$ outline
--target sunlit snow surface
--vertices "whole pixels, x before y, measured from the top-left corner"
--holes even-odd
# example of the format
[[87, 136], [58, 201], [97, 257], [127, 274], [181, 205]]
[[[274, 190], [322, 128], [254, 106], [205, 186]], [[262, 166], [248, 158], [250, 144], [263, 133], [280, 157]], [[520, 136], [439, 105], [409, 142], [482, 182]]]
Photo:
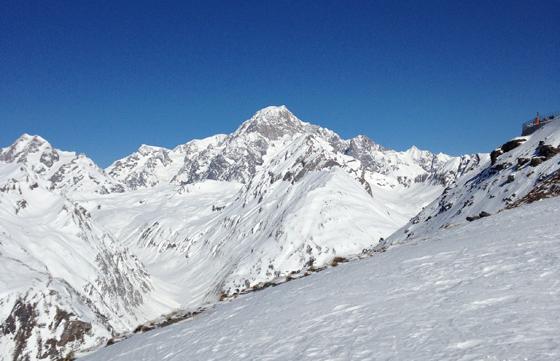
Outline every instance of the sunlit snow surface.
[[449, 360], [560, 360], [560, 203], [557, 198], [508, 211], [465, 225], [437, 232], [429, 240], [392, 247], [386, 252], [362, 261], [344, 264], [320, 273], [222, 303], [191, 320], [136, 336], [87, 356], [84, 360], [120, 360], [124, 361], [157, 360]]

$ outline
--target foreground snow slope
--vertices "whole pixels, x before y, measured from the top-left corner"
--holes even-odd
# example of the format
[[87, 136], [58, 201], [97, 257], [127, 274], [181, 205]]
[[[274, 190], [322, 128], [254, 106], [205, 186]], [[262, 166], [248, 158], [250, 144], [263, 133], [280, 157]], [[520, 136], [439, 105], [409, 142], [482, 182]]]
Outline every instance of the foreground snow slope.
[[560, 359], [560, 199], [553, 198], [514, 209], [471, 223], [435, 232], [429, 240], [395, 246], [366, 260], [350, 263], [272, 288], [246, 295], [227, 303], [219, 304], [209, 311], [182, 323], [135, 336], [85, 357], [83, 361], [110, 360], [246, 360], [250, 359], [269, 360], [372, 360], [556, 360]]

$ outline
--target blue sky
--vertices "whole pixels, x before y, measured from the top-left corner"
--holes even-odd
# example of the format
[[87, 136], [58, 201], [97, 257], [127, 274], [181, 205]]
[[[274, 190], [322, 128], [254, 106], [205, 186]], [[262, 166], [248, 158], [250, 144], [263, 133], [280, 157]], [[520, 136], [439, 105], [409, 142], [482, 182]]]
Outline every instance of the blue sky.
[[172, 147], [190, 139], [230, 132], [263, 106], [285, 104], [300, 118], [332, 129], [347, 138], [361, 133], [390, 148], [405, 149], [414, 144], [422, 148], [456, 154], [491, 150], [495, 145], [519, 133], [521, 122], [536, 112], [560, 111], [560, 1], [237, 1], [10, 1], [0, 3], [0, 146], [8, 145], [23, 132], [42, 135], [56, 147], [85, 153], [103, 166], [134, 151], [142, 143]]

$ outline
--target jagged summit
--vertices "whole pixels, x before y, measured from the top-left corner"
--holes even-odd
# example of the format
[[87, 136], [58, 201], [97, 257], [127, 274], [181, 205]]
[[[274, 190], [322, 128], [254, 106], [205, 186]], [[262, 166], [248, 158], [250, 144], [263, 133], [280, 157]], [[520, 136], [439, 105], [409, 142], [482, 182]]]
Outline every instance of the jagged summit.
[[23, 142], [29, 142], [33, 141], [43, 143], [47, 142], [44, 138], [38, 135], [35, 135], [27, 133], [24, 133], [19, 136], [14, 143]]
[[272, 141], [287, 135], [292, 135], [298, 132], [302, 132], [311, 125], [300, 121], [286, 106], [282, 105], [280, 106], [269, 106], [258, 111], [248, 120], [243, 123], [234, 134], [235, 135], [239, 136], [250, 133], [257, 133]]
[[73, 152], [59, 150], [55, 148], [46, 140], [40, 136], [24, 133], [12, 144], [5, 148], [0, 148], [0, 163], [17, 163], [28, 168], [28, 171], [40, 176], [48, 184], [51, 189], [57, 189], [64, 193], [78, 191], [85, 191], [97, 193], [111, 193], [124, 191], [124, 187], [116, 181], [107, 176], [93, 161], [84, 155]]
[[187, 142], [188, 143], [181, 144], [173, 148], [173, 151], [176, 152], [190, 153], [194, 150], [204, 149], [208, 147], [214, 147], [218, 145], [226, 139], [227, 139], [228, 135], [224, 134], [218, 134], [204, 138], [198, 139], [193, 139]]
[[42, 137], [38, 135], [31, 135], [27, 133], [23, 133], [13, 144], [18, 143], [22, 144], [23, 143], [37, 143], [42, 144], [47, 143], [49, 142]]
[[413, 145], [404, 152], [414, 158], [419, 158], [429, 153], [430, 154], [435, 154], [433, 153], [419, 148], [415, 145]]
[[15, 141], [9, 146], [5, 148], [0, 148], [0, 162], [4, 162], [33, 163], [38, 162], [50, 167], [53, 163], [59, 159], [59, 153], [43, 138], [37, 135], [31, 135], [24, 133]]

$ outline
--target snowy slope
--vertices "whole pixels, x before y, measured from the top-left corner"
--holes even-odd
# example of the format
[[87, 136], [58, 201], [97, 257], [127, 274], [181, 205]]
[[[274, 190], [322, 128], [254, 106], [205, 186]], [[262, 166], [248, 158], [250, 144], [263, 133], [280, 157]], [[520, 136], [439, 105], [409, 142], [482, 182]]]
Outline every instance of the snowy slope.
[[527, 136], [515, 138], [505, 143], [492, 153], [493, 160], [487, 159], [477, 171], [463, 177], [455, 184], [446, 188], [442, 194], [400, 230], [391, 236], [391, 242], [398, 242], [408, 239], [419, 237], [426, 237], [439, 228], [449, 228], [477, 218], [481, 215], [493, 214], [507, 208], [526, 202], [525, 197], [548, 183], [550, 186], [559, 185], [560, 163], [560, 118], [547, 124], [532, 134]]
[[0, 360], [9, 355], [15, 360], [31, 360], [64, 355], [75, 349], [98, 346], [114, 333], [122, 332], [129, 329], [139, 322], [155, 317], [167, 308], [143, 310], [143, 304], [149, 300], [152, 287], [150, 277], [136, 258], [118, 244], [111, 236], [95, 225], [86, 209], [58, 193], [50, 190], [51, 183], [37, 175], [36, 170], [29, 170], [24, 163], [0, 164], [0, 336]]
[[560, 344], [558, 338], [560, 319], [560, 242], [560, 204], [557, 198], [517, 208], [473, 223], [435, 232], [429, 241], [398, 246], [365, 260], [344, 264], [326, 271], [216, 305], [213, 309], [181, 323], [135, 336], [85, 357], [83, 361], [228, 360], [430, 360], [559, 360]]

